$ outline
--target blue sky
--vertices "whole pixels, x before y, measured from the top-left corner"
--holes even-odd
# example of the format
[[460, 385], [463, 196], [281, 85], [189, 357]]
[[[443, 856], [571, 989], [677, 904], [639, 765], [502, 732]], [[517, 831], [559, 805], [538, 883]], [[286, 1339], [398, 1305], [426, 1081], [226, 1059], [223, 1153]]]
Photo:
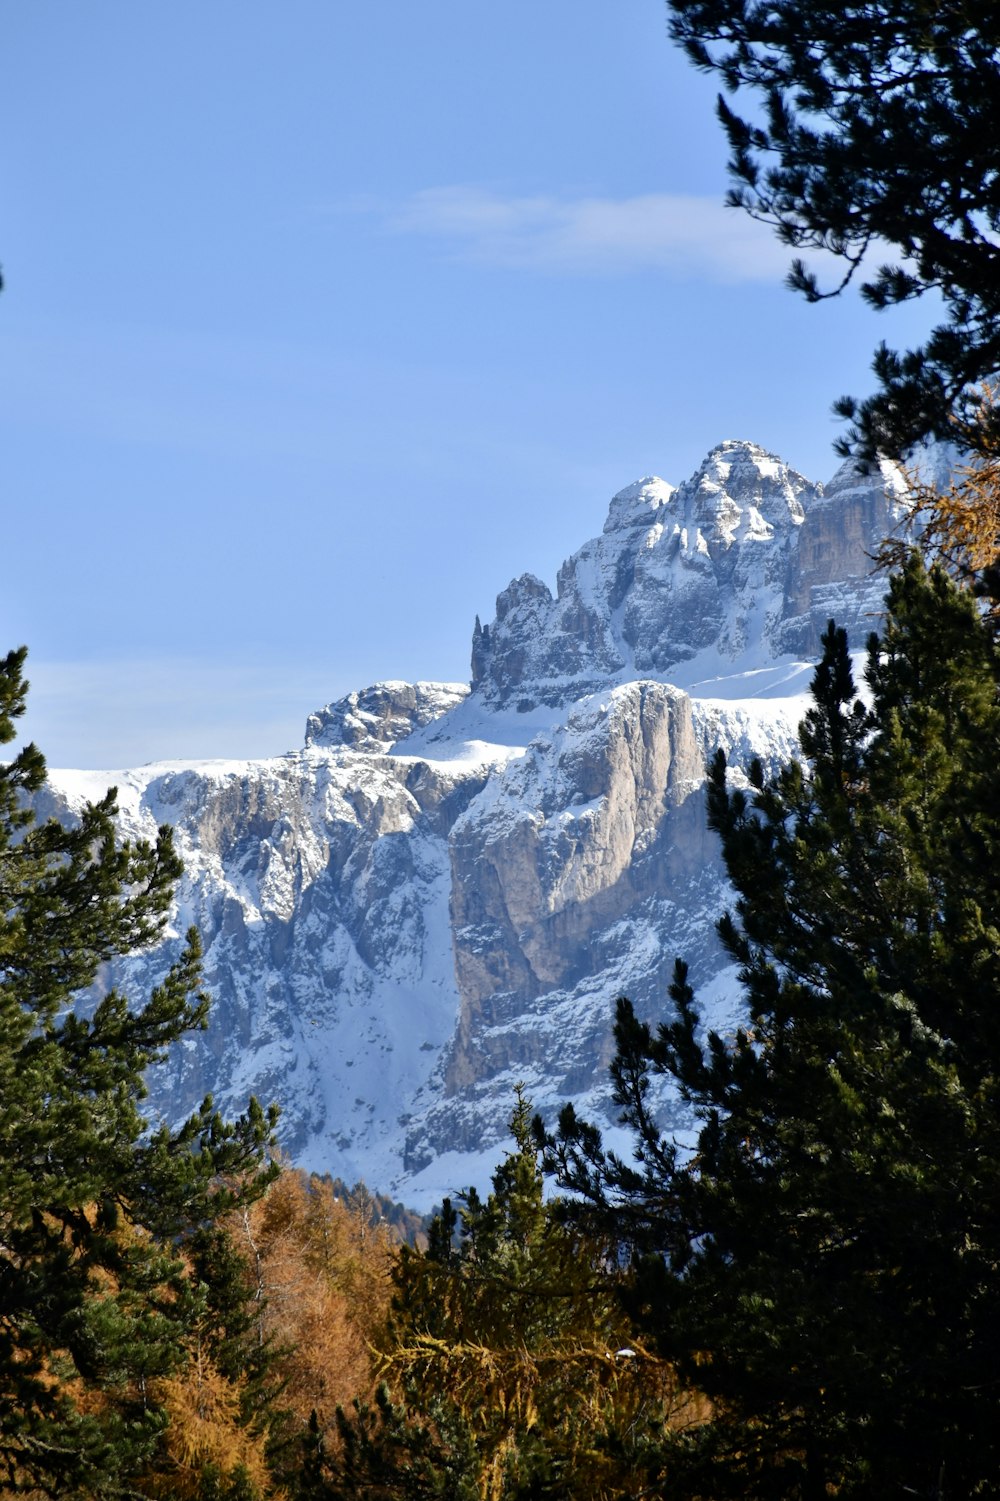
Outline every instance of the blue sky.
[[1, 645], [28, 642], [34, 692], [26, 727], [55, 765], [121, 766], [163, 757], [274, 755], [300, 743], [306, 713], [349, 689], [384, 677], [466, 679], [474, 614], [490, 619], [497, 591], [523, 570], [553, 581], [560, 560], [601, 527], [611, 493], [648, 472], [679, 483], [721, 438], [752, 437], [818, 480], [834, 471], [832, 399], [870, 391], [869, 359], [877, 339], [912, 343], [926, 326], [920, 312], [877, 318], [853, 296], [812, 308], [781, 286], [787, 256], [767, 229], [724, 207], [726, 150], [712, 113], [715, 90], [668, 42], [662, 0], [426, 0], [313, 0], [113, 1], [10, 0], [0, 61], [0, 387], [0, 473], [8, 516]]

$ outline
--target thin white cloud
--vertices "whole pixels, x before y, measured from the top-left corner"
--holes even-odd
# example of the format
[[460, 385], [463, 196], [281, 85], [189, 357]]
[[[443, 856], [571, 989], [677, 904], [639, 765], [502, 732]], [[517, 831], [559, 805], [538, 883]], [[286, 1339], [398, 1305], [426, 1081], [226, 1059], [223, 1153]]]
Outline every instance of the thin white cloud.
[[791, 255], [768, 227], [751, 219], [745, 212], [727, 208], [720, 198], [654, 192], [627, 198], [535, 196], [507, 197], [473, 185], [425, 189], [384, 215], [384, 223], [392, 232], [433, 237], [444, 243], [452, 256], [502, 267], [563, 273], [619, 274], [654, 269], [672, 277], [708, 279], [721, 282], [774, 281], [786, 274]]

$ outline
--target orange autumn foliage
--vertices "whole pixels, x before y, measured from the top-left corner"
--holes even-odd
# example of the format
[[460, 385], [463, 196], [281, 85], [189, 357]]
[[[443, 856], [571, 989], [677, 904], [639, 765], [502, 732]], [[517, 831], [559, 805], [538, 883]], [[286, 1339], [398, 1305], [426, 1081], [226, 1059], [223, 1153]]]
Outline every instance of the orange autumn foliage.
[[384, 1322], [388, 1310], [394, 1239], [390, 1233], [336, 1196], [330, 1182], [286, 1168], [261, 1201], [228, 1223], [229, 1232], [244, 1255], [260, 1309], [260, 1338], [270, 1340], [277, 1353], [276, 1366], [282, 1382], [281, 1403], [299, 1423], [305, 1423], [314, 1409], [322, 1426], [332, 1423], [336, 1407], [372, 1389], [371, 1342]]
[[955, 466], [950, 483], [943, 489], [925, 479], [916, 467], [903, 468], [908, 487], [906, 527], [910, 539], [888, 539], [877, 556], [881, 567], [900, 568], [914, 541], [928, 560], [943, 565], [956, 583], [984, 597], [988, 614], [995, 619], [1000, 618], [1000, 430], [996, 395], [990, 387], [983, 387], [973, 421], [956, 424], [957, 436], [973, 456]]
[[156, 1396], [168, 1416], [159, 1463], [143, 1488], [148, 1495], [168, 1501], [191, 1501], [199, 1495], [205, 1469], [213, 1469], [225, 1480], [240, 1470], [261, 1494], [280, 1495], [271, 1487], [264, 1435], [247, 1428], [241, 1421], [239, 1388], [220, 1374], [205, 1351], [195, 1351], [182, 1375], [156, 1382]]

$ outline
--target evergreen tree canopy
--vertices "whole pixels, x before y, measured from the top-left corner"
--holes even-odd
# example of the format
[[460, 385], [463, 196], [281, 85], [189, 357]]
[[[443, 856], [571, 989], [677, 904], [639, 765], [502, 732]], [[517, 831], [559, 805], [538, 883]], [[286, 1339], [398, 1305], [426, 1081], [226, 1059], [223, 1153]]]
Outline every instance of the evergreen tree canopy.
[[[75, 827], [35, 820], [30, 801], [45, 781], [44, 759], [32, 744], [0, 767], [0, 1486], [60, 1496], [134, 1496], [166, 1420], [156, 1387], [184, 1366], [186, 1333], [204, 1319], [206, 1291], [186, 1272], [184, 1240], [242, 1197], [261, 1192], [271, 1173], [262, 1163], [276, 1116], [252, 1102], [245, 1118], [228, 1125], [214, 1112], [210, 1098], [181, 1129], [150, 1128], [140, 1112], [144, 1075], [186, 1031], [204, 1025], [208, 1002], [199, 992], [198, 935], [190, 933], [185, 951], [144, 1005], [132, 1010], [117, 990], [106, 994], [89, 1017], [73, 1008], [107, 962], [150, 943], [161, 933], [180, 866], [166, 827], [154, 843], [115, 843], [115, 792], [83, 810]], [[27, 692], [23, 649], [0, 661], [0, 743], [12, 742]]]
[[[868, 646], [869, 703], [857, 699], [845, 635], [831, 626], [801, 736], [803, 758], [767, 782], [756, 765], [748, 787], [734, 784], [720, 755], [712, 768], [708, 805], [738, 902], [719, 927], [745, 988], [748, 1022], [731, 1038], [703, 1034], [683, 963], [671, 988], [676, 1017], [653, 1031], [620, 1002], [614, 1075], [623, 1120], [636, 1132], [637, 1166], [604, 1154], [596, 1131], [565, 1110], [552, 1153], [564, 1177], [633, 1254], [632, 1310], [648, 1336], [712, 1397], [713, 1420], [668, 1450], [671, 1495], [746, 1498], [961, 1496], [995, 1494], [1000, 1467], [1000, 762], [1000, 651], [971, 597], [914, 558], [891, 585], [886, 629]], [[701, 1121], [696, 1149], [687, 1153], [659, 1134], [647, 1100], [650, 1072], [671, 1075]]]
[[[718, 109], [731, 149], [730, 169], [737, 183], [728, 200], [776, 226], [783, 240], [797, 250], [830, 250], [844, 262], [844, 276], [826, 292], [800, 259], [794, 261], [788, 281], [812, 300], [836, 294], [861, 270], [863, 296], [878, 309], [936, 292], [947, 314], [921, 348], [901, 354], [880, 345], [873, 364], [881, 389], [862, 403], [842, 397], [836, 409], [855, 423], [841, 451], [898, 456], [927, 434], [950, 435], [949, 417], [965, 407], [973, 386], [1000, 371], [1000, 182], [997, 141], [1000, 136], [1000, 12], [981, 0], [668, 0], [671, 32], [699, 68], [718, 72], [729, 92], [748, 88], [763, 107], [742, 118], [720, 95]], [[879, 265], [888, 247], [896, 260]]]

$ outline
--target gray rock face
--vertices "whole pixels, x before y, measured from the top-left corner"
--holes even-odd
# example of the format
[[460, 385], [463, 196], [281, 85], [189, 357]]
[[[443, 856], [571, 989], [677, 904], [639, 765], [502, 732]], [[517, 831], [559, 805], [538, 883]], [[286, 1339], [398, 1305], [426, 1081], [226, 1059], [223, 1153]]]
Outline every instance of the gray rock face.
[[[456, 975], [464, 1004], [460, 1026], [501, 990], [534, 996], [578, 976], [588, 942], [600, 924], [618, 921], [636, 897], [634, 864], [655, 838], [665, 817], [700, 785], [702, 766], [687, 696], [655, 682], [638, 682], [616, 691], [604, 701], [583, 700], [550, 735], [534, 738], [524, 755], [456, 820], [450, 835]], [[456, 1046], [449, 1065], [449, 1080], [473, 1077]]]
[[900, 469], [885, 463], [877, 473], [859, 474], [853, 460], [845, 462], [811, 508], [800, 535], [797, 561], [787, 577], [784, 618], [775, 640], [779, 650], [816, 653], [820, 635], [832, 616], [846, 629], [860, 647], [880, 616], [886, 585], [885, 577], [873, 567], [873, 558], [885, 537], [899, 534], [905, 511], [906, 485]]
[[[737, 766], [756, 754], [774, 766], [794, 752], [809, 657], [830, 613], [847, 623], [861, 645], [883, 592], [868, 557], [898, 515], [903, 493], [894, 471], [862, 478], [845, 467], [824, 492], [753, 444], [722, 443], [680, 488], [647, 478], [614, 496], [604, 531], [562, 565], [555, 590], [527, 574], [500, 593], [495, 619], [473, 633], [473, 685], [379, 683], [310, 715], [304, 749], [270, 761], [151, 767], [114, 775], [53, 772], [46, 803], [65, 814], [117, 781], [123, 831], [149, 836], [164, 819], [174, 824], [186, 868], [169, 939], [110, 978], [141, 995], [159, 978], [191, 921], [202, 930], [214, 1009], [207, 1033], [186, 1041], [150, 1079], [153, 1109], [176, 1120], [211, 1090], [226, 1112], [241, 1110], [250, 1091], [282, 1103], [285, 1148], [304, 1165], [367, 1180], [420, 1206], [486, 1176], [502, 1143], [515, 1082], [523, 1082], [543, 1113], [572, 1098], [582, 1111], [614, 1124], [607, 1079], [614, 998], [625, 992], [647, 1016], [662, 1014], [675, 955], [687, 958], [709, 1022], [726, 1031], [739, 1015], [739, 992], [714, 931], [728, 894], [713, 838], [705, 827], [702, 787], [705, 756], [721, 744]], [[683, 1129], [683, 1108], [665, 1095], [663, 1113]]]
[[[407, 1138], [407, 1161], [415, 1169], [458, 1143], [471, 1150], [491, 1126], [474, 1103], [485, 1091], [508, 1099], [516, 1081], [528, 1081], [538, 1104], [554, 1104], [561, 1095], [604, 1090], [609, 1053], [608, 1013], [591, 1002], [596, 974], [613, 987], [639, 930], [678, 924], [688, 895], [712, 870], [717, 888], [722, 883], [705, 825], [701, 791], [703, 760], [686, 695], [656, 682], [639, 682], [585, 700], [474, 799], [451, 830], [452, 924], [456, 979], [461, 999], [455, 1034], [444, 1056], [441, 1077], [444, 1099]], [[662, 995], [674, 957], [661, 955], [643, 975], [637, 992]], [[567, 1000], [575, 1019], [565, 1026]]]

